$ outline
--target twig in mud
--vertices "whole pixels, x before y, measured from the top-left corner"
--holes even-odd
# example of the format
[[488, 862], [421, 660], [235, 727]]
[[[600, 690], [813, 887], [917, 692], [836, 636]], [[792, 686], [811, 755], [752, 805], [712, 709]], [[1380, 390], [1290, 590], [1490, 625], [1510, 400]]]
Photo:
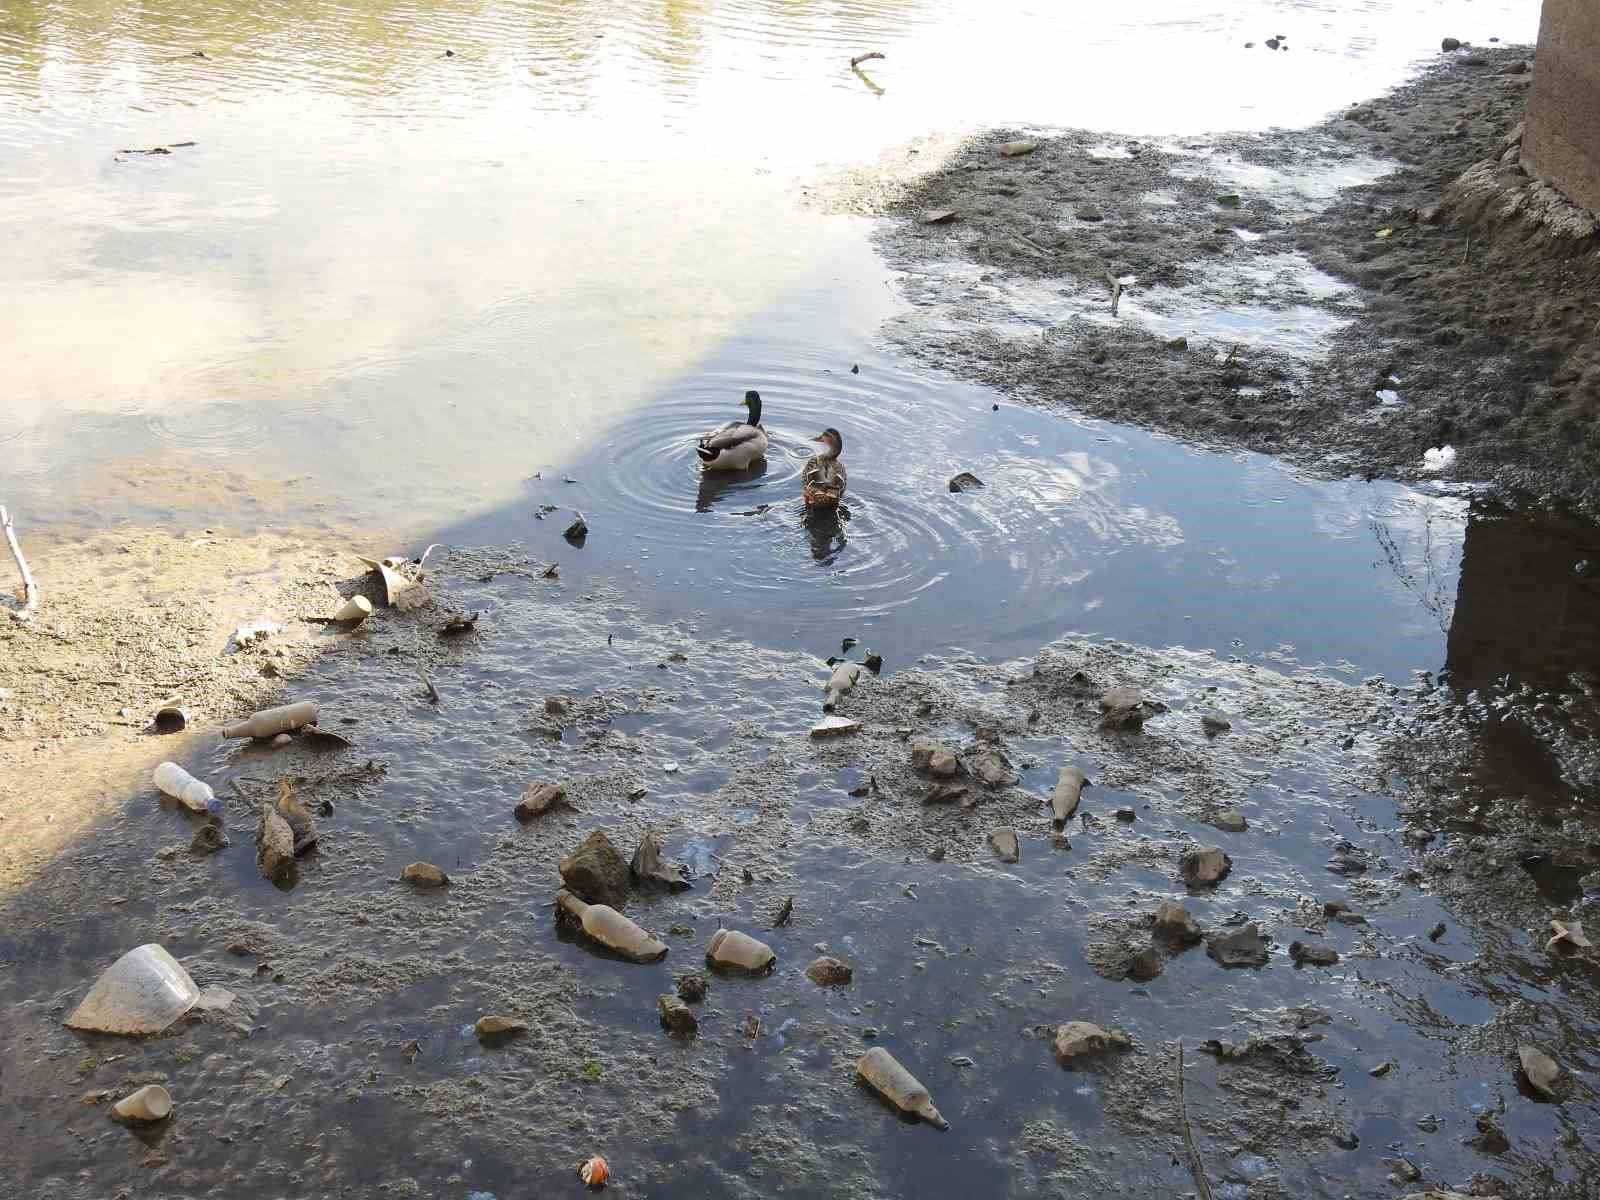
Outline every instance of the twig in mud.
[[1104, 275], [1111, 294], [1111, 314], [1113, 318], [1117, 317], [1119, 301], [1123, 290], [1123, 283], [1109, 271]]
[[426, 691], [430, 703], [436, 704], [440, 703], [441, 699], [439, 692], [420, 665], [416, 668], [418, 676]]
[[1465, 239], [1463, 256], [1461, 265], [1465, 266], [1469, 263], [1471, 250], [1471, 237], [1469, 232]]
[[861, 82], [871, 91], [878, 96], [882, 96], [886, 94], [885, 89], [870, 78], [858, 67], [853, 66], [852, 71]]
[[1177, 1048], [1177, 1093], [1181, 1126], [1190, 1166], [1200, 1200], [1214, 1200], [1214, 1196], [1205, 1172], [1203, 1162], [1196, 1147], [1187, 1114], [1184, 1092], [1184, 1059], [1182, 1039], [1178, 1039]]
[[6, 539], [21, 576], [24, 588], [24, 603], [21, 609], [12, 613], [13, 620], [25, 621], [31, 619], [32, 613], [38, 602], [38, 590], [28, 565], [16, 537], [12, 519], [4, 505], [0, 505], [0, 524], [4, 529]]
[[863, 62], [875, 60], [885, 60], [885, 54], [874, 51], [855, 56], [850, 59], [850, 64], [852, 68], [857, 68]]

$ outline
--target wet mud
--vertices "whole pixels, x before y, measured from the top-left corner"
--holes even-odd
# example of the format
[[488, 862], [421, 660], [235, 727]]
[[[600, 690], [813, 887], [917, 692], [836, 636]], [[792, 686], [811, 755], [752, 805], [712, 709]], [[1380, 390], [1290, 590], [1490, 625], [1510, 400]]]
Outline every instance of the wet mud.
[[[603, 1153], [622, 1194], [930, 1194], [1077, 1195], [1094, 1186], [1181, 1195], [1197, 1188], [1182, 1132], [1186, 1118], [1214, 1195], [1238, 1198], [1392, 1193], [1389, 1176], [1521, 1196], [1588, 1195], [1597, 1104], [1587, 1050], [1597, 1032], [1592, 961], [1549, 962], [1535, 928], [1553, 912], [1585, 916], [1586, 886], [1562, 857], [1548, 904], [1521, 865], [1501, 863], [1472, 889], [1449, 822], [1469, 818], [1455, 775], [1511, 764], [1479, 733], [1502, 708], [1428, 678], [1414, 687], [1076, 637], [1004, 663], [949, 652], [867, 673], [837, 707], [860, 731], [818, 740], [828, 646], [783, 651], [648, 620], [609, 587], [542, 578], [541, 561], [515, 548], [437, 552], [428, 565], [429, 605], [380, 613], [283, 683], [285, 696], [315, 698], [352, 749], [202, 743], [185, 764], [219, 788], [230, 846], [206, 856], [189, 849], [195, 820], [145, 791], [5, 903], [0, 936], [7, 1113], [0, 1165], [24, 1195], [46, 1197], [320, 1194], [477, 1197], [579, 1190], [577, 1163]], [[682, 894], [630, 892], [624, 912], [671, 947], [665, 961], [642, 967], [594, 950], [552, 918], [558, 861], [595, 828], [629, 854], [648, 828], [694, 878]], [[202, 1020], [143, 1041], [69, 1032], [60, 1021], [100, 970], [129, 946], [163, 942], [197, 979], [238, 992], [253, 1029]], [[666, 1033], [656, 1011], [720, 925], [756, 934], [779, 954], [768, 978], [711, 977], [693, 1039]], [[258, 874], [249, 831], [282, 777], [317, 815], [320, 841], [283, 885]], [[854, 1060], [882, 1044], [925, 1083], [952, 1130], [907, 1124], [854, 1080]], [[1208, 936], [1259, 929], [1266, 963], [1241, 969], [1152, 937], [1160, 901], [1182, 902]], [[1569, 724], [1569, 754], [1526, 790], [1560, 821], [1582, 822], [1589, 726], [1526, 701], [1529, 718]], [[1133, 1047], [1068, 1070], [1052, 1054], [1053, 1028], [1071, 1019], [1128, 1032]], [[176, 1097], [172, 1119], [140, 1133], [107, 1121], [107, 1098], [158, 1080]], [[1515, 1075], [1518, 1041], [1542, 1044], [1568, 1073], [1559, 1104], [1528, 1094]], [[1233, 868], [1216, 886], [1186, 886], [1179, 860], [1195, 847], [1223, 848]], [[561, 783], [571, 806], [521, 823], [511, 811], [532, 780]], [[1066, 827], [1055, 829], [1047, 797], [1069, 765], [1092, 780]], [[526, 1036], [482, 1044], [472, 1025], [490, 1012], [528, 1022]], [[418, 859], [443, 867], [450, 885], [427, 893], [400, 884], [400, 869]], [[956, 773], [938, 780], [912, 763], [919, 740], [952, 750]], [[852, 966], [850, 983], [819, 988], [803, 970], [824, 953]], [[1000, 862], [986, 838], [999, 825], [1017, 831], [1019, 862]], [[1334, 966], [1296, 963], [1292, 942], [1331, 946]], [[471, 632], [445, 639], [438, 630], [451, 612], [481, 613]], [[1425, 820], [1443, 841], [1430, 850], [1405, 835]], [[1484, 1121], [1504, 1135], [1504, 1148], [1484, 1150]], [[1106, 966], [1140, 957], [1137, 975]]]
[[[876, 194], [892, 217], [879, 238], [916, 309], [891, 329], [895, 343], [944, 369], [1028, 400], [1280, 456], [1327, 474], [1414, 479], [1428, 475], [1426, 451], [1449, 446], [1458, 456], [1443, 478], [1493, 483], [1509, 498], [1597, 511], [1600, 456], [1600, 369], [1594, 333], [1600, 312], [1600, 242], [1592, 216], [1560, 205], [1518, 165], [1519, 121], [1532, 70], [1530, 47], [1491, 47], [1448, 54], [1416, 81], [1307, 129], [1210, 138], [1134, 139], [1088, 131], [997, 129], [969, 140], [934, 169]], [[1038, 144], [1030, 154], [1003, 156], [998, 147], [1021, 138]]]

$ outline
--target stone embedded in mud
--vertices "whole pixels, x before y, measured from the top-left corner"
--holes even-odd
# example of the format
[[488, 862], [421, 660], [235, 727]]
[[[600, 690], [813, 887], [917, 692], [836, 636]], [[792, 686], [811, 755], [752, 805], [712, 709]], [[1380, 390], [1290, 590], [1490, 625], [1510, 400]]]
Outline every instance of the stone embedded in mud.
[[528, 1023], [519, 1019], [501, 1015], [493, 1014], [480, 1017], [473, 1028], [479, 1041], [490, 1043], [511, 1039], [527, 1033], [530, 1027]]
[[948, 492], [957, 493], [981, 489], [986, 486], [981, 479], [971, 472], [963, 471], [952, 477], [948, 483]]
[[677, 995], [686, 1002], [698, 1002], [704, 999], [708, 990], [707, 980], [700, 974], [691, 972], [679, 977], [676, 983]]
[[263, 876], [275, 882], [283, 881], [293, 874], [295, 865], [294, 834], [289, 824], [270, 803], [263, 803], [255, 839], [258, 869]]
[[853, 970], [849, 965], [838, 959], [828, 956], [823, 956], [813, 961], [805, 970], [805, 975], [815, 984], [820, 987], [836, 986], [850, 983], [853, 977]]
[[959, 763], [955, 754], [936, 742], [918, 740], [911, 746], [911, 763], [914, 769], [925, 772], [938, 778], [952, 778], [958, 773]]
[[1016, 777], [1002, 751], [994, 745], [984, 744], [969, 757], [968, 764], [971, 771], [984, 786], [991, 789], [1007, 786], [1015, 782]]
[[1103, 714], [1100, 729], [1135, 732], [1141, 730], [1145, 717], [1145, 709], [1142, 696], [1138, 689], [1130, 687], [1117, 687], [1105, 691], [1100, 698], [1100, 706]]
[[950, 223], [955, 220], [958, 215], [957, 210], [944, 209], [940, 210], [929, 210], [924, 213], [920, 222], [925, 225], [937, 225]]
[[1232, 864], [1230, 856], [1218, 848], [1193, 849], [1183, 855], [1180, 865], [1183, 879], [1191, 886], [1214, 886], [1229, 874]]
[[1201, 728], [1207, 737], [1215, 737], [1232, 729], [1231, 722], [1219, 714], [1211, 711], [1201, 713], [1200, 719]]
[[689, 1036], [697, 1032], [698, 1022], [694, 1013], [681, 997], [671, 994], [663, 994], [658, 997], [658, 1011], [662, 1026], [674, 1035]]
[[570, 808], [564, 789], [558, 785], [540, 781], [530, 782], [513, 810], [517, 821], [527, 822], [561, 808]]
[[1160, 953], [1152, 947], [1148, 947], [1133, 955], [1128, 962], [1128, 977], [1140, 982], [1148, 982], [1158, 977], [1164, 969], [1164, 961]]
[[1179, 336], [1171, 339], [1166, 342], [1166, 346], [1170, 349], [1178, 351], [1186, 351], [1188, 348], [1188, 340], [1186, 336]]
[[1534, 1090], [1548, 1098], [1555, 1098], [1557, 1085], [1562, 1075], [1562, 1070], [1553, 1058], [1532, 1044], [1521, 1044], [1517, 1050], [1523, 1075]]
[[597, 830], [590, 833], [559, 865], [559, 872], [567, 890], [586, 901], [619, 909], [626, 900], [630, 878], [628, 861], [623, 858], [603, 831]]
[[401, 880], [417, 888], [428, 889], [440, 888], [448, 885], [449, 877], [442, 869], [430, 863], [419, 861], [407, 865], [401, 872]]
[[1162, 901], [1158, 906], [1154, 915], [1154, 934], [1171, 946], [1184, 947], [1198, 943], [1204, 937], [1201, 928], [1185, 907], [1172, 901]]
[[190, 845], [190, 852], [196, 854], [210, 854], [221, 850], [230, 844], [221, 826], [208, 821], [197, 829]]
[[553, 716], [563, 716], [571, 712], [574, 704], [572, 698], [564, 695], [551, 695], [544, 699], [543, 708], [546, 715]]
[[629, 865], [629, 873], [636, 886], [645, 889], [655, 888], [673, 892], [683, 891], [690, 888], [686, 869], [680, 864], [670, 863], [662, 857], [660, 837], [652, 830], [646, 830]]
[[1093, 223], [1100, 222], [1105, 219], [1104, 214], [1099, 208], [1091, 204], [1078, 204], [1074, 210], [1074, 215], [1078, 220]]
[[1297, 940], [1289, 945], [1289, 956], [1296, 962], [1314, 965], [1336, 965], [1339, 961], [1339, 956], [1336, 950], [1325, 945], [1304, 943]]
[[1131, 807], [1124, 806], [1116, 809], [1113, 815], [1118, 821], [1126, 823], [1131, 823], [1136, 821], [1137, 817], [1135, 810]]
[[1462, 47], [1463, 42], [1455, 37], [1444, 37], [1441, 42], [1441, 50], [1444, 52], [1454, 52]]
[[1252, 922], [1230, 933], [1216, 933], [1206, 939], [1207, 954], [1224, 967], [1259, 967], [1265, 965], [1269, 958], [1266, 940], [1260, 932], [1256, 924]]
[[1016, 831], [1008, 827], [1000, 827], [991, 831], [988, 836], [988, 842], [1003, 863], [1018, 863], [1020, 856], [1020, 847]]
[[1242, 833], [1247, 831], [1249, 827], [1247, 819], [1237, 809], [1229, 808], [1217, 813], [1210, 822], [1212, 826], [1224, 832], [1235, 833]]
[[1493, 1155], [1504, 1153], [1510, 1148], [1510, 1143], [1504, 1132], [1488, 1114], [1479, 1114], [1475, 1121], [1477, 1134], [1467, 1142], [1481, 1151]]
[[1004, 157], [1015, 157], [1030, 154], [1037, 150], [1040, 144], [1038, 141], [1030, 139], [1020, 139], [1001, 144], [999, 148], [999, 154]]
[[1128, 1034], [1119, 1030], [1107, 1030], [1093, 1023], [1075, 1020], [1061, 1024], [1055, 1031], [1053, 1042], [1055, 1055], [1062, 1066], [1074, 1066], [1080, 1062], [1112, 1052], [1131, 1049], [1133, 1042]]
[[942, 804], [959, 802], [967, 807], [972, 790], [968, 785], [947, 782], [935, 785], [924, 797], [924, 804]]

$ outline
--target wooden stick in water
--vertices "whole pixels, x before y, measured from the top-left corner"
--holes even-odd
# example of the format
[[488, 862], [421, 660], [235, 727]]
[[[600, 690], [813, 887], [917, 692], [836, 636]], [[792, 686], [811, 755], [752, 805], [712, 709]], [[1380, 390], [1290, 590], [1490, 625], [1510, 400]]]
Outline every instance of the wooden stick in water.
[[12, 614], [15, 619], [24, 621], [30, 619], [38, 601], [38, 590], [24, 555], [17, 540], [12, 519], [4, 505], [0, 505], [0, 524], [4, 529], [6, 539], [21, 576], [24, 587], [24, 605], [20, 610]]
[[880, 52], [872, 51], [851, 58], [850, 63], [852, 68], [858, 67], [863, 62], [874, 60], [885, 60], [885, 55]]

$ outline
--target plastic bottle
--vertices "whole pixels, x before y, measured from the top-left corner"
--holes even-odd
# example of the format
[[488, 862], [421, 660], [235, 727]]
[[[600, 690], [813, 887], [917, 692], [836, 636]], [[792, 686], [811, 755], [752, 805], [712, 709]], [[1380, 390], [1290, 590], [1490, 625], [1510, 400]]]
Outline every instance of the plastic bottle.
[[635, 962], [645, 963], [657, 961], [667, 954], [668, 947], [648, 934], [639, 926], [609, 906], [584, 902], [564, 888], [557, 893], [556, 906], [577, 920], [586, 936], [618, 954]]
[[1062, 826], [1077, 811], [1082, 789], [1088, 782], [1083, 770], [1075, 767], [1061, 768], [1051, 799], [1054, 820], [1057, 826]]
[[154, 771], [153, 780], [156, 787], [166, 794], [172, 796], [193, 811], [218, 813], [222, 812], [222, 803], [215, 798], [213, 790], [209, 785], [196, 779], [177, 764], [169, 761], [161, 763]]
[[712, 937], [708, 945], [705, 958], [708, 966], [717, 971], [758, 975], [771, 969], [775, 961], [775, 954], [767, 944], [751, 936], [732, 929], [719, 929]]
[[900, 1111], [920, 1117], [942, 1131], [951, 1128], [933, 1104], [926, 1088], [883, 1047], [874, 1047], [861, 1057], [857, 1065], [858, 1075]]
[[315, 702], [304, 701], [260, 711], [244, 721], [222, 727], [223, 738], [249, 737], [254, 738], [268, 738], [310, 724], [316, 724], [318, 717], [318, 708]]

